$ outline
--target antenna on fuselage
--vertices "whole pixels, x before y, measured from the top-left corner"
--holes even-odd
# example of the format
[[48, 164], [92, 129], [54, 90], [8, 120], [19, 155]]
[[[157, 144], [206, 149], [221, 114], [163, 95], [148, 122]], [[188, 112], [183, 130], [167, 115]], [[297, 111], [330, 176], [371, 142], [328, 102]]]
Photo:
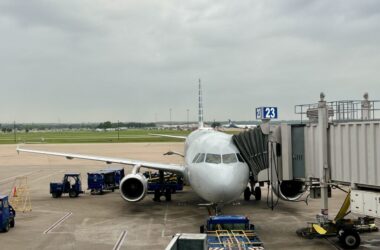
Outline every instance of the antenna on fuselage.
[[198, 118], [198, 126], [199, 128], [203, 128], [204, 127], [203, 118], [203, 109], [202, 96], [201, 81], [199, 78], [199, 101]]

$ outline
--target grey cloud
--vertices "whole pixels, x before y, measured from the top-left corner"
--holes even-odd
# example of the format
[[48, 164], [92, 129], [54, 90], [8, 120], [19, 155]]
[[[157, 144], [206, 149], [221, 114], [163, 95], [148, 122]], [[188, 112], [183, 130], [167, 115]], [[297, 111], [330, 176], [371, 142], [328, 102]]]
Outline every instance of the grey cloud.
[[1, 1], [0, 6], [0, 30], [2, 37], [0, 48], [0, 78], [3, 91], [0, 95], [0, 121], [55, 121], [59, 118], [63, 121], [88, 121], [117, 120], [136, 121], [169, 120], [169, 108], [173, 109], [173, 120], [186, 120], [186, 109], [190, 109], [191, 119], [196, 119], [197, 78], [201, 77], [204, 83], [205, 119], [254, 119], [254, 106], [265, 105], [276, 105], [280, 107], [282, 118], [294, 118], [293, 108], [295, 104], [317, 101], [320, 91], [325, 91], [329, 99], [361, 98], [363, 92], [368, 90], [373, 98], [379, 98], [380, 89], [377, 70], [380, 60], [379, 46], [380, 4], [375, 1], [157, 1], [33, 1]]
[[85, 18], [91, 19], [93, 16], [86, 16], [85, 7], [80, 5], [80, 1], [65, 1], [33, 0], [24, 1], [16, 0], [3, 0], [0, 4], [0, 13], [5, 17], [7, 17], [16, 22], [20, 25], [27, 29], [43, 27], [60, 30], [64, 32], [69, 32], [82, 33], [96, 30], [96, 27], [89, 20], [85, 20]]

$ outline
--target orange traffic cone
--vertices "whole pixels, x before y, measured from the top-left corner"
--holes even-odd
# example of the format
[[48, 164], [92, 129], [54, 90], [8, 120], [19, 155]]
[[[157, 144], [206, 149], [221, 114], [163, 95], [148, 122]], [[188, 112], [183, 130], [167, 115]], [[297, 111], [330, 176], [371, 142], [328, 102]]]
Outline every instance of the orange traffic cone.
[[17, 189], [15, 186], [13, 189], [13, 197], [17, 197]]

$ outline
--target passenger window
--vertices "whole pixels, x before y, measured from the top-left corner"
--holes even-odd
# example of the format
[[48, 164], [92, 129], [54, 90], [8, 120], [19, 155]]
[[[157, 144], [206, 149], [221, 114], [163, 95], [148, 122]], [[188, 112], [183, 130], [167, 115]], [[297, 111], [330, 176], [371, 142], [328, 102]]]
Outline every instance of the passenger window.
[[203, 153], [201, 154], [200, 155], [197, 160], [196, 163], [200, 163], [204, 162], [205, 154]]
[[198, 155], [197, 153], [192, 162], [193, 163], [195, 163], [197, 160], [200, 154], [199, 152]]
[[222, 157], [223, 163], [224, 163], [228, 164], [237, 162], [237, 159], [235, 154], [233, 153], [229, 154], [226, 154], [222, 155]]
[[205, 162], [206, 161], [208, 163], [220, 164], [221, 162], [221, 155], [217, 154], [207, 154]]
[[239, 162], [243, 162], [244, 163], [245, 162], [243, 158], [240, 153], [238, 153], [236, 154], [239, 161]]

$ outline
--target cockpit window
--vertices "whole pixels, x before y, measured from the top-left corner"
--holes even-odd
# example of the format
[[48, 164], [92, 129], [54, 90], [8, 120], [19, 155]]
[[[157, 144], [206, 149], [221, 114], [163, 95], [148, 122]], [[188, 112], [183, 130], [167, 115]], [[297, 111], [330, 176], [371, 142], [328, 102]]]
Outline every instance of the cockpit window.
[[192, 162], [193, 163], [195, 163], [197, 160], [200, 154], [199, 152], [198, 155], [197, 153]]
[[206, 161], [208, 163], [220, 164], [221, 162], [221, 155], [217, 154], [207, 154], [205, 162]]
[[197, 163], [202, 163], [203, 162], [205, 158], [205, 154], [203, 153], [201, 153], [198, 158], [196, 162]]
[[239, 161], [240, 162], [245, 162], [243, 158], [240, 153], [238, 153], [236, 154]]
[[237, 159], [235, 154], [233, 153], [229, 154], [226, 154], [222, 155], [222, 157], [223, 163], [228, 164], [237, 162]]

